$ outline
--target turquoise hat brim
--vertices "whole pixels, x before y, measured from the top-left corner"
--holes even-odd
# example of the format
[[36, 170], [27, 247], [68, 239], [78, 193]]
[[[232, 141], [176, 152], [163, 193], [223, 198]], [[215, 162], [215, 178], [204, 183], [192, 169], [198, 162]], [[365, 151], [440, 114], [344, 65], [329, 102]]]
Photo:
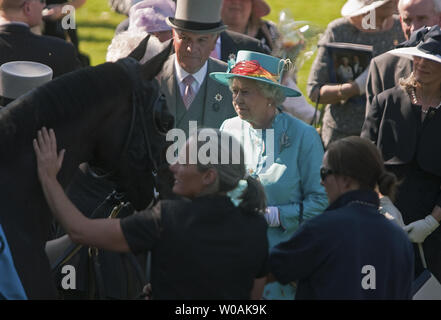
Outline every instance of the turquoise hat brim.
[[302, 95], [300, 92], [290, 88], [274, 82], [265, 78], [261, 78], [249, 76], [235, 74], [231, 73], [219, 72], [212, 72], [209, 76], [214, 80], [226, 86], [230, 86], [228, 80], [234, 77], [246, 78], [266, 83], [267, 84], [278, 87], [280, 88], [286, 97], [297, 97]]

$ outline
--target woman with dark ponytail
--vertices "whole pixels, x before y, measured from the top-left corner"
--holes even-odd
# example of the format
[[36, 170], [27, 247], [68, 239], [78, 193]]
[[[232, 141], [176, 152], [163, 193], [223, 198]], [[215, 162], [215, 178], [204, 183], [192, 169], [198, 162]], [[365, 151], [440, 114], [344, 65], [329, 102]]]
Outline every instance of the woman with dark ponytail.
[[[266, 206], [265, 194], [259, 182], [246, 174], [243, 151], [238, 141], [229, 135], [213, 129], [200, 130], [197, 138], [190, 138], [182, 149], [176, 162], [170, 166], [175, 178], [173, 191], [184, 200], [161, 201], [154, 207], [121, 219], [87, 219], [66, 197], [56, 177], [62, 163], [64, 152], [57, 153], [55, 133], [43, 128], [34, 142], [40, 181], [48, 203], [53, 213], [74, 242], [114, 251], [141, 253], [152, 250], [152, 262], [151, 283], [153, 299], [212, 299], [260, 299], [264, 287], [268, 260], [267, 223], [262, 213]], [[200, 141], [201, 136], [206, 137], [205, 141]]]
[[276, 246], [270, 253], [270, 270], [281, 284], [298, 281], [296, 299], [410, 299], [414, 265], [412, 246], [406, 234], [402, 229], [379, 213], [379, 198], [376, 190], [393, 199], [396, 182], [395, 176], [385, 170], [381, 154], [371, 142], [358, 137], [346, 137], [330, 144], [323, 160], [323, 164], [320, 172], [322, 183], [327, 193], [330, 205], [323, 214], [305, 222], [290, 240]]

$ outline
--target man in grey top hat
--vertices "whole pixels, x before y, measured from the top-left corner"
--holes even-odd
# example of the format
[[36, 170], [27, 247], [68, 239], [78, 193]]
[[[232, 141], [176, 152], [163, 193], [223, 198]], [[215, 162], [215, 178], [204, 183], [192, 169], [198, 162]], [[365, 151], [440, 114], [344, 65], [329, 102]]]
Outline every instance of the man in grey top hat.
[[[407, 77], [412, 71], [412, 61], [408, 59], [392, 55], [387, 52], [372, 59], [369, 70], [366, 91], [367, 97], [366, 116], [371, 108], [371, 103], [374, 96], [385, 90], [389, 89], [398, 84], [400, 78]], [[441, 25], [441, 0], [400, 0], [398, 4], [398, 8], [400, 16], [401, 25], [406, 39], [409, 40], [411, 33], [425, 26]]]
[[189, 121], [197, 121], [197, 127], [206, 127], [219, 128], [224, 120], [236, 116], [232, 103], [232, 95], [228, 88], [219, 84], [210, 78], [208, 74], [215, 71], [223, 72], [227, 70], [227, 64], [219, 60], [209, 57], [215, 46], [219, 33], [227, 28], [221, 21], [220, 12], [222, 0], [178, 0], [174, 19], [170, 17], [165, 21], [173, 28], [173, 45], [175, 53], [165, 63], [159, 78], [160, 87], [166, 98], [169, 111], [174, 115], [176, 128], [182, 129], [188, 137]]
[[65, 41], [52, 37], [36, 35], [31, 32], [30, 28], [40, 25], [42, 21], [42, 11], [45, 6], [45, 0], [0, 0], [0, 65], [7, 62], [14, 61], [34, 61], [48, 65], [53, 70], [54, 78], [79, 68], [80, 64], [76, 57], [76, 53], [74, 47]]

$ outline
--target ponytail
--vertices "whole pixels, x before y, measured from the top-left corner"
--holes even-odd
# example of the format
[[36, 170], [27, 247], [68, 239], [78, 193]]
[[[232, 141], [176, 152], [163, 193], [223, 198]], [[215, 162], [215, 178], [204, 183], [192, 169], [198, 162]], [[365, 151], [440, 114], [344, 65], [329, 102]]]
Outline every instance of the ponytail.
[[397, 183], [397, 179], [395, 175], [392, 173], [387, 171], [383, 171], [383, 173], [379, 176], [378, 181], [377, 181], [380, 193], [387, 196], [393, 201], [395, 197], [395, 192]]
[[248, 185], [241, 197], [242, 200], [239, 207], [245, 211], [250, 212], [263, 212], [266, 207], [266, 198], [263, 187], [260, 182], [256, 179], [250, 176], [249, 175], [246, 179]]

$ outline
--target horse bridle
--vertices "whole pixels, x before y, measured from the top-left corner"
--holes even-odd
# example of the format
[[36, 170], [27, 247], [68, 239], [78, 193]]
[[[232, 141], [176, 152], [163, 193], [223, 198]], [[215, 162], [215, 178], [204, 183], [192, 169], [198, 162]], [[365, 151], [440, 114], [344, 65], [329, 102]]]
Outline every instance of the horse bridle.
[[[132, 138], [135, 126], [137, 113], [139, 113], [142, 131], [143, 140], [146, 148], [148, 159], [152, 165], [152, 169], [153, 185], [155, 190], [157, 190], [158, 182], [157, 183], [158, 164], [153, 156], [151, 140], [150, 141], [146, 126], [145, 117], [142, 108], [143, 102], [146, 101], [145, 92], [143, 85], [143, 80], [140, 75], [139, 62], [132, 58], [126, 58], [115, 62], [120, 65], [125, 69], [129, 76], [133, 85], [132, 94], [132, 115], [129, 129], [121, 155], [121, 158], [129, 153], [129, 148]], [[99, 174], [89, 166], [87, 168], [89, 174], [95, 178], [100, 179], [107, 179], [115, 175], [116, 169], [115, 169], [103, 174]], [[159, 94], [151, 106], [155, 106], [163, 97]], [[156, 192], [154, 192], [154, 199], [156, 203]], [[152, 108], [152, 115], [154, 111], [154, 108]], [[153, 114], [153, 122], [155, 120]]]

